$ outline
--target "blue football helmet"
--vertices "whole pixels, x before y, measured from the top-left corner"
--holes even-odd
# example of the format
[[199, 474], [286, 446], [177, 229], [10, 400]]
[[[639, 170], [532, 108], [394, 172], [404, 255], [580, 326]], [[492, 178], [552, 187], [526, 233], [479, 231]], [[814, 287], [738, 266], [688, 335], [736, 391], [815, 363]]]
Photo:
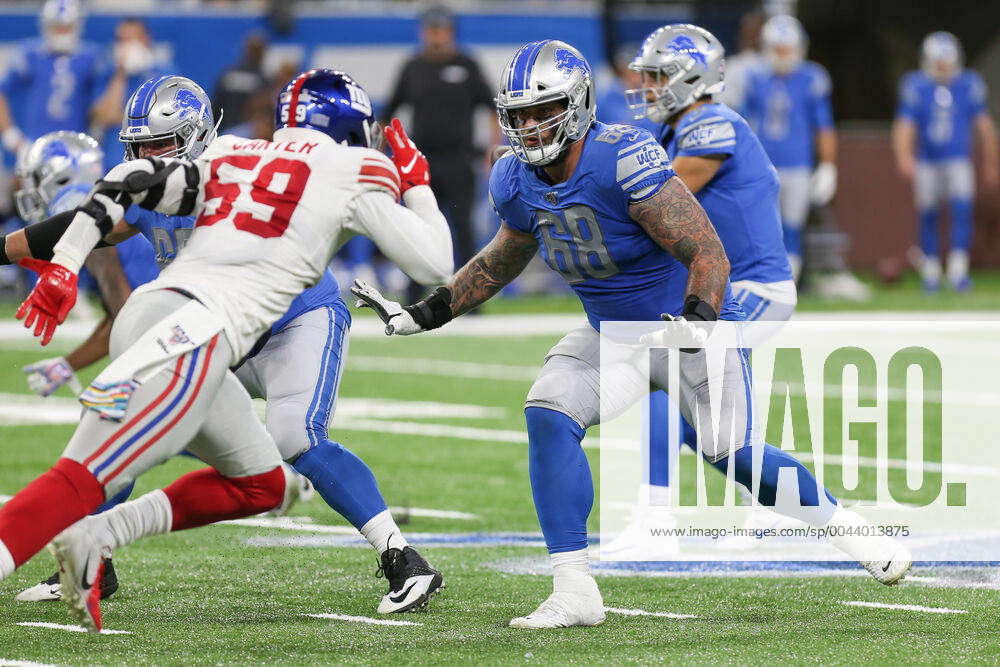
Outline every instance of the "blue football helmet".
[[279, 95], [275, 116], [275, 129], [290, 127], [303, 127], [320, 131], [342, 145], [374, 148], [379, 148], [381, 144], [381, 130], [373, 114], [373, 108], [368, 94], [353, 78], [344, 72], [328, 69], [313, 69], [301, 73], [286, 85]]
[[125, 146], [127, 159], [141, 158], [140, 147], [145, 146], [161, 157], [197, 158], [215, 138], [218, 124], [213, 122], [213, 114], [209, 97], [199, 85], [186, 77], [166, 75], [152, 78], [141, 84], [132, 94], [125, 107], [119, 139]]

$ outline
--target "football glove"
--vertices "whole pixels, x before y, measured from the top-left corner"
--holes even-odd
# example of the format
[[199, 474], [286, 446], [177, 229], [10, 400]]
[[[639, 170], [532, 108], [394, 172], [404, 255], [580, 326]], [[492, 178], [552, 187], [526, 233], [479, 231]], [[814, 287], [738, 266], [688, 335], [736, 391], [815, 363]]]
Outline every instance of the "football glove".
[[810, 198], [813, 204], [817, 206], [824, 206], [830, 203], [836, 193], [838, 173], [837, 168], [833, 163], [827, 162], [821, 162], [816, 168], [813, 173], [810, 180]]
[[400, 303], [386, 299], [378, 290], [361, 280], [355, 280], [350, 290], [358, 299], [355, 303], [356, 308], [371, 307], [386, 325], [385, 330], [386, 335], [409, 335], [425, 331], [403, 307]]
[[385, 127], [383, 132], [392, 150], [391, 158], [396, 166], [401, 177], [401, 194], [413, 187], [421, 185], [429, 185], [430, 179], [430, 172], [428, 162], [423, 154], [408, 136], [398, 118], [393, 118], [390, 126]]
[[31, 390], [43, 397], [47, 397], [64, 385], [68, 385], [75, 395], [82, 393], [82, 387], [72, 368], [64, 357], [57, 358], [45, 359], [23, 367], [22, 371], [27, 374], [27, 381]]
[[704, 347], [707, 341], [708, 335], [707, 331], [689, 321], [683, 316], [673, 316], [668, 313], [663, 313], [660, 318], [671, 325], [653, 332], [645, 334], [639, 338], [640, 344], [650, 347], [679, 347], [682, 352], [693, 353]]
[[57, 326], [63, 322], [76, 301], [77, 285], [77, 275], [67, 268], [55, 263], [32, 258], [24, 258], [18, 264], [39, 274], [39, 278], [33, 290], [21, 305], [14, 316], [18, 319], [24, 319], [24, 326], [29, 329], [34, 326], [34, 336], [41, 336], [41, 345], [47, 345], [51, 340]]

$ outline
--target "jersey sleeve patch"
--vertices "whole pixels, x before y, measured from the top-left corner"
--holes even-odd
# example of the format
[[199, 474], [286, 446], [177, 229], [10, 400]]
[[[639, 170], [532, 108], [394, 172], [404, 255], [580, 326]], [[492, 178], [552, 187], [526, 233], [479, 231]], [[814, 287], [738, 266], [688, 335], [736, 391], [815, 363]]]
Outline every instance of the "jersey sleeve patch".
[[665, 151], [655, 139], [647, 135], [648, 138], [619, 151], [617, 158], [616, 180], [619, 186], [631, 199], [633, 194], [655, 184], [667, 181], [673, 174], [669, 159]]
[[732, 154], [736, 145], [736, 131], [732, 122], [724, 118], [716, 116], [699, 122], [684, 129], [682, 135], [678, 141], [678, 154], [697, 155], [716, 153]]
[[384, 190], [398, 201], [401, 194], [400, 180], [398, 171], [389, 158], [373, 152], [363, 158], [358, 172], [358, 182], [368, 189]]

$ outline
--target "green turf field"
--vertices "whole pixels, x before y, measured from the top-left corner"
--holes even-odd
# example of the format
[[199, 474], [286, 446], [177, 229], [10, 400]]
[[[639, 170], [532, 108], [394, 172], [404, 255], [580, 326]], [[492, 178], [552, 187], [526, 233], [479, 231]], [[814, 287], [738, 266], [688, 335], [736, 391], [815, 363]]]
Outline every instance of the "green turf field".
[[[294, 507], [288, 529], [223, 525], [149, 539], [115, 554], [122, 588], [103, 608], [106, 628], [132, 633], [99, 637], [18, 623], [70, 623], [61, 603], [14, 603], [15, 592], [51, 574], [54, 562], [44, 552], [0, 585], [0, 659], [66, 664], [425, 663], [578, 663], [663, 662], [747, 664], [820, 662], [837, 664], [995, 662], [1000, 648], [1000, 579], [992, 569], [916, 568], [917, 579], [890, 590], [854, 570], [811, 572], [740, 572], [726, 577], [681, 570], [667, 576], [599, 576], [607, 607], [689, 617], [610, 614], [602, 627], [547, 631], [511, 630], [506, 621], [530, 611], [549, 593], [550, 578], [532, 572], [544, 563], [544, 550], [531, 542], [518, 546], [441, 546], [441, 535], [473, 535], [465, 545], [498, 533], [538, 533], [527, 477], [526, 447], [510, 434], [524, 429], [521, 405], [534, 367], [557, 336], [478, 338], [419, 336], [406, 339], [355, 338], [340, 395], [345, 410], [334, 419], [332, 434], [371, 464], [390, 506], [401, 507], [407, 533], [427, 536], [423, 554], [444, 573], [448, 587], [425, 612], [388, 618], [416, 625], [371, 625], [360, 621], [316, 618], [306, 614], [335, 614], [373, 619], [385, 582], [375, 578], [376, 557], [369, 547], [342, 546], [348, 537], [324, 528], [347, 525], [319, 499]], [[4, 464], [0, 470], [0, 494], [10, 495], [54, 462], [73, 429], [70, 424], [0, 426]], [[988, 292], [927, 298], [905, 283], [893, 299], [891, 289], [876, 297], [880, 310], [897, 301], [914, 310], [1000, 308]], [[364, 399], [432, 402], [491, 408], [484, 412], [379, 419], [364, 410]], [[0, 355], [0, 395], [28, 394], [19, 366], [52, 354], [9, 344]], [[190, 459], [175, 459], [141, 478], [139, 492], [154, 488], [197, 466]], [[466, 377], [451, 371], [428, 372], [422, 360], [494, 364], [491, 377]], [[564, 300], [535, 300], [525, 303], [500, 302], [491, 312], [510, 312], [523, 306], [538, 313], [565, 311], [574, 307]], [[957, 613], [847, 606], [857, 601], [947, 609]], [[397, 373], [381, 372], [370, 359], [396, 359]], [[463, 519], [425, 516], [422, 509], [467, 513]], [[470, 438], [447, 434], [452, 427], [468, 427]], [[428, 427], [444, 428], [438, 435], [421, 434]], [[919, 580], [934, 576], [944, 585]]]

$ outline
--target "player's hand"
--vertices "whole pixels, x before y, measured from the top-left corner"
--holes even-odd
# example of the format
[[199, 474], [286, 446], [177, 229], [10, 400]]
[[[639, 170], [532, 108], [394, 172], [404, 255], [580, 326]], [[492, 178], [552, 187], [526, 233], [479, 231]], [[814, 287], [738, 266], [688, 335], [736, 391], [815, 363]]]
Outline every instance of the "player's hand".
[[407, 135], [401, 123], [398, 118], [393, 118], [390, 125], [384, 128], [384, 134], [392, 151], [391, 157], [400, 174], [402, 193], [406, 192], [409, 188], [421, 185], [429, 185], [430, 179], [429, 165], [425, 157]]
[[47, 397], [56, 391], [61, 386], [68, 385], [75, 395], [82, 392], [82, 387], [72, 368], [64, 357], [45, 359], [23, 367], [22, 371], [27, 374], [27, 381], [31, 390], [43, 397]]
[[34, 337], [42, 336], [41, 345], [47, 345], [51, 340], [57, 325], [62, 323], [75, 303], [77, 290], [77, 276], [67, 268], [51, 262], [30, 258], [24, 258], [18, 264], [39, 274], [39, 279], [32, 291], [19, 308], [15, 316], [19, 320], [24, 319], [24, 326], [29, 329], [34, 325]]
[[660, 318], [670, 324], [666, 327], [644, 335], [639, 338], [640, 344], [650, 347], [679, 347], [682, 352], [691, 353], [699, 352], [699, 348], [704, 348], [708, 338], [708, 332], [704, 327], [689, 321], [681, 316], [673, 316], [668, 313], [663, 313]]
[[358, 299], [355, 303], [355, 308], [371, 307], [379, 316], [386, 325], [385, 330], [386, 335], [411, 335], [425, 330], [416, 323], [411, 315], [401, 304], [387, 299], [375, 288], [360, 280], [355, 280], [350, 290]]
[[810, 180], [810, 198], [813, 204], [817, 206], [824, 206], [830, 203], [836, 193], [837, 185], [837, 168], [833, 163], [827, 162], [821, 162], [816, 168], [813, 173]]

